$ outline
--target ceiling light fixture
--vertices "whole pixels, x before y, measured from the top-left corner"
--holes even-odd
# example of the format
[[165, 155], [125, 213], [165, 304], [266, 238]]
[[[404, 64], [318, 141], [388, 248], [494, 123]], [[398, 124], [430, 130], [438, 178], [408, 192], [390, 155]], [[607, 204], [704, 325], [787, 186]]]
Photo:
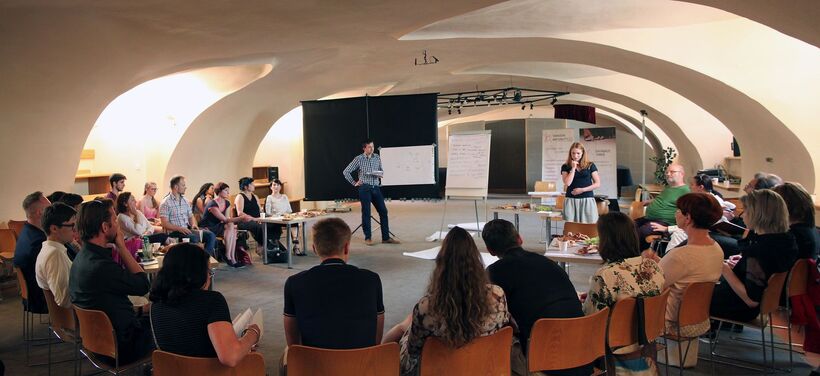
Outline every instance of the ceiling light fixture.
[[558, 97], [570, 94], [569, 92], [551, 91], [547, 90], [527, 89], [515, 87], [508, 87], [499, 89], [463, 92], [443, 94], [438, 95], [437, 103], [437, 107], [442, 110], [454, 107], [458, 109], [462, 107], [481, 107], [498, 106], [510, 104], [525, 105], [521, 110], [526, 109], [526, 105], [530, 104], [531, 109], [534, 109], [534, 103], [542, 101], [551, 101], [550, 104], [555, 104]]

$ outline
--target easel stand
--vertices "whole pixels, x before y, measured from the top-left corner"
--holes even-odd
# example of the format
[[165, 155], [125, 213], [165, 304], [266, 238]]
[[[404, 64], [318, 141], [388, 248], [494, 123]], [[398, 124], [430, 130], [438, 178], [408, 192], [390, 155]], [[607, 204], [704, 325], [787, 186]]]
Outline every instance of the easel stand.
[[[372, 230], [374, 231], [380, 228], [381, 224], [376, 218], [371, 215], [371, 220], [375, 221], [378, 225], [378, 226]], [[364, 225], [360, 223], [352, 232], [351, 235], [355, 234], [360, 228]], [[391, 237], [391, 239], [396, 237], [396, 235], [390, 231], [388, 229], [388, 232]]]
[[476, 226], [476, 231], [481, 231], [480, 221], [479, 220], [478, 203], [481, 199], [483, 201], [485, 209], [485, 223], [487, 219], [487, 196], [479, 197], [475, 197], [453, 196], [445, 195], [444, 207], [444, 211], [442, 217], [439, 234], [439, 242], [442, 238], [442, 236], [446, 215], [447, 203], [450, 199], [471, 200], [474, 202]]

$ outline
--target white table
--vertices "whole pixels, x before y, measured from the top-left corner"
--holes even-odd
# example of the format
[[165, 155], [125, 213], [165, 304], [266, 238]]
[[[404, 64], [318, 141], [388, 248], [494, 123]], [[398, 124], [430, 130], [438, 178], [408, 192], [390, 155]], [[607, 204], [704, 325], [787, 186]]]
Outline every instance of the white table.
[[[311, 217], [305, 217], [297, 215], [286, 221], [282, 216], [278, 216], [262, 218], [256, 218], [255, 220], [265, 224], [270, 223], [283, 225], [287, 228], [285, 232], [287, 241], [287, 260], [288, 268], [292, 269], [292, 256], [291, 252], [292, 248], [292, 240], [290, 234], [291, 227], [298, 224], [301, 225], [302, 243], [303, 251], [306, 252], [307, 248], [306, 223], [315, 220], [328, 217], [327, 215], [322, 215]], [[263, 224], [263, 264], [268, 264], [267, 255], [267, 226]]]
[[499, 219], [499, 213], [512, 213], [514, 216], [514, 226], [520, 233], [519, 222], [519, 217], [521, 214], [528, 215], [537, 215], [545, 221], [545, 238], [541, 239], [542, 244], [551, 240], [551, 219], [562, 219], [562, 215], [560, 212], [548, 211], [537, 211], [530, 209], [513, 209], [493, 208], [493, 219]]
[[567, 252], [562, 252], [556, 248], [547, 248], [547, 250], [544, 254], [544, 256], [556, 262], [569, 274], [568, 264], [572, 263], [581, 264], [587, 264], [602, 265], [603, 261], [598, 253], [583, 255], [578, 254], [575, 252], [583, 246], [572, 246], [574, 247], [569, 247]]

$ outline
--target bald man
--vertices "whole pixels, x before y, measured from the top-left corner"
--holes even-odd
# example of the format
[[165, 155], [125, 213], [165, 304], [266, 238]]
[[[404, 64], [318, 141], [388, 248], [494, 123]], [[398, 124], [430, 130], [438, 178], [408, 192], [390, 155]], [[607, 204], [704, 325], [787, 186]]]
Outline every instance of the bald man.
[[675, 224], [675, 213], [677, 209], [676, 205], [677, 199], [690, 191], [689, 187], [686, 182], [682, 165], [675, 163], [671, 163], [666, 170], [666, 178], [668, 185], [658, 196], [653, 199], [644, 201], [644, 206], [647, 206], [645, 217], [636, 220], [641, 246], [641, 250], [647, 249], [650, 245], [644, 240], [648, 235], [662, 231], [661, 229]]

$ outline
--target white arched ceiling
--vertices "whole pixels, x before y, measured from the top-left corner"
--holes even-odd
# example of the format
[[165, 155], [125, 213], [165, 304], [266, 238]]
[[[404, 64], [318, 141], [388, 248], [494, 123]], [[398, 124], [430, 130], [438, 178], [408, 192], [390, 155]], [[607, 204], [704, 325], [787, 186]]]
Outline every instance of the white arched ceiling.
[[[698, 152], [702, 165], [697, 168], [710, 167], [723, 163], [723, 158], [731, 153], [732, 136], [728, 129], [713, 116], [682, 96], [651, 81], [598, 68], [572, 64], [540, 62], [518, 62], [487, 66], [483, 66], [467, 69], [462, 73], [469, 74], [489, 74], [536, 77], [566, 81], [613, 92], [641, 101], [654, 108], [670, 118], [678, 125], [683, 136], [692, 141]], [[691, 156], [681, 155], [684, 160], [691, 159]], [[704, 134], [711, 134], [708, 138], [700, 137]]]
[[[820, 155], [820, 150], [814, 141], [820, 136], [820, 130], [813, 126], [819, 110], [811, 104], [820, 99], [820, 72], [813, 67], [820, 66], [820, 52], [815, 46], [788, 36], [760, 24], [714, 8], [680, 2], [621, 0], [575, 6], [579, 2], [564, 2], [562, 6], [553, 1], [522, 0], [507, 2], [434, 23], [403, 37], [409, 40], [455, 38], [556, 38], [602, 44], [668, 61], [696, 71], [723, 83], [727, 94], [732, 90], [742, 93], [748, 98], [738, 98], [737, 102], [714, 95], [699, 97], [686, 93], [697, 84], [673, 83], [650, 78], [652, 71], [638, 74], [678, 92], [711, 113], [733, 131], [745, 151], [743, 169], [745, 178], [756, 170], [775, 170], [790, 174], [786, 156], [776, 150], [799, 148], [800, 158], [811, 162], [810, 173], [789, 176], [810, 185], [818, 182], [820, 175], [815, 173], [815, 161]], [[755, 115], [742, 123], [728, 108]], [[497, 19], [514, 19], [522, 21], [513, 23], [498, 23]], [[615, 70], [630, 74], [629, 66]], [[746, 106], [760, 106], [752, 110], [740, 110]], [[606, 21], [595, 16], [607, 15]], [[539, 19], [546, 22], [530, 22]]]

